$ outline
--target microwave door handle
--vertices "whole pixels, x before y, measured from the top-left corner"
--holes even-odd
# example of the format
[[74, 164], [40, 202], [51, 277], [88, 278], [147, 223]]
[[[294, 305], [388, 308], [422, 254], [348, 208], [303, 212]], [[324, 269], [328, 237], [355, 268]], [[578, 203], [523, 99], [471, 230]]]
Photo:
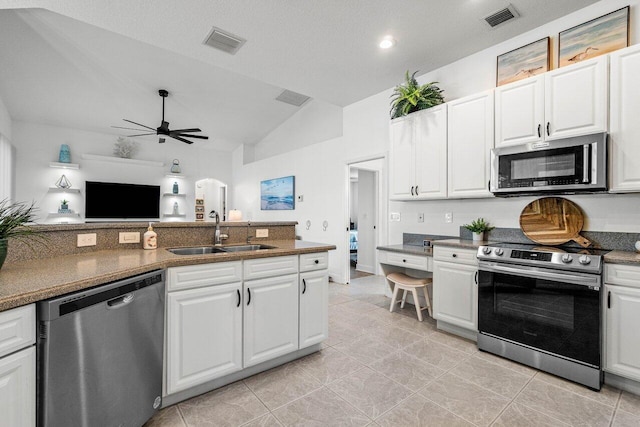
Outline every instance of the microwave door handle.
[[534, 267], [519, 266], [516, 268], [501, 265], [485, 264], [479, 265], [479, 270], [489, 272], [511, 274], [511, 275], [527, 277], [537, 279], [544, 279], [590, 287], [596, 286], [600, 286], [599, 279], [596, 277], [590, 277], [575, 275], [564, 273], [556, 273], [550, 272]]
[[589, 170], [590, 172], [590, 155], [589, 157], [590, 152], [591, 144], [587, 144], [583, 145], [583, 178], [582, 182], [586, 184], [590, 183]]

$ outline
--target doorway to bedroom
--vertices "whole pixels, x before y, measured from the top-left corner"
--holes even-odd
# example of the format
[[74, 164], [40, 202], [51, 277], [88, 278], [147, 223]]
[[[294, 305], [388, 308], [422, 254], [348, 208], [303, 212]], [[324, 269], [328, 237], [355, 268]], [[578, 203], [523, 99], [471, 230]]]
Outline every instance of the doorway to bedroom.
[[349, 228], [349, 280], [376, 274], [377, 264], [376, 248], [379, 238], [379, 198], [381, 170], [383, 163], [383, 158], [364, 162], [349, 164], [349, 216], [348, 220]]

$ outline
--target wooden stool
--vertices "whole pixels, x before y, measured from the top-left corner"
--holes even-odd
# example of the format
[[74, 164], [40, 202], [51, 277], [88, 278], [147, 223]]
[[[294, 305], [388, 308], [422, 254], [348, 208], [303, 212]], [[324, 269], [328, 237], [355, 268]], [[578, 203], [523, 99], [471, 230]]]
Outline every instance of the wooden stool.
[[[392, 273], [386, 276], [387, 279], [395, 284], [393, 291], [393, 295], [390, 307], [390, 312], [393, 312], [395, 304], [397, 303], [398, 293], [401, 288], [404, 291], [401, 303], [401, 308], [404, 308], [407, 294], [409, 290], [412, 294], [418, 318], [419, 321], [423, 321], [421, 310], [428, 310], [429, 316], [432, 316], [432, 312], [428, 294], [427, 285], [432, 282], [432, 278], [414, 278], [401, 273]], [[422, 288], [424, 292], [426, 303], [426, 307], [420, 307], [417, 290], [417, 289]]]

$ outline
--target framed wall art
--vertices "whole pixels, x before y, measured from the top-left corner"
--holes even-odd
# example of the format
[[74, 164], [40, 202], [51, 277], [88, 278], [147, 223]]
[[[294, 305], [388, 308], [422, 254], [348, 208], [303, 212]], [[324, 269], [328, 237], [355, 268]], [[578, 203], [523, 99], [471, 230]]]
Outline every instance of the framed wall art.
[[599, 56], [628, 46], [629, 40], [629, 6], [623, 8], [563, 31], [559, 33], [558, 66], [561, 67]]
[[295, 176], [289, 176], [269, 180], [261, 181], [260, 185], [261, 193], [261, 210], [295, 210], [295, 205], [294, 195], [295, 193]]
[[549, 54], [550, 50], [550, 38], [548, 37], [531, 43], [503, 54], [497, 57], [497, 68], [496, 87], [543, 73], [549, 70], [550, 66], [550, 58]]

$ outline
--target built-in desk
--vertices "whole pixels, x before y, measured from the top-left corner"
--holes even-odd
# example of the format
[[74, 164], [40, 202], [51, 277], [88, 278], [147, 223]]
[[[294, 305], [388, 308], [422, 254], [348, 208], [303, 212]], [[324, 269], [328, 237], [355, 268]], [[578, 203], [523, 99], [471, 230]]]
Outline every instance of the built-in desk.
[[[420, 278], [428, 278], [432, 277], [433, 266], [432, 247], [426, 247], [410, 245], [391, 245], [376, 247], [379, 252], [378, 257], [379, 262], [385, 276], [394, 272], [401, 272], [413, 277]], [[393, 283], [387, 280], [388, 287], [385, 291], [385, 295], [390, 298], [393, 291]], [[410, 294], [406, 301], [413, 304]]]

